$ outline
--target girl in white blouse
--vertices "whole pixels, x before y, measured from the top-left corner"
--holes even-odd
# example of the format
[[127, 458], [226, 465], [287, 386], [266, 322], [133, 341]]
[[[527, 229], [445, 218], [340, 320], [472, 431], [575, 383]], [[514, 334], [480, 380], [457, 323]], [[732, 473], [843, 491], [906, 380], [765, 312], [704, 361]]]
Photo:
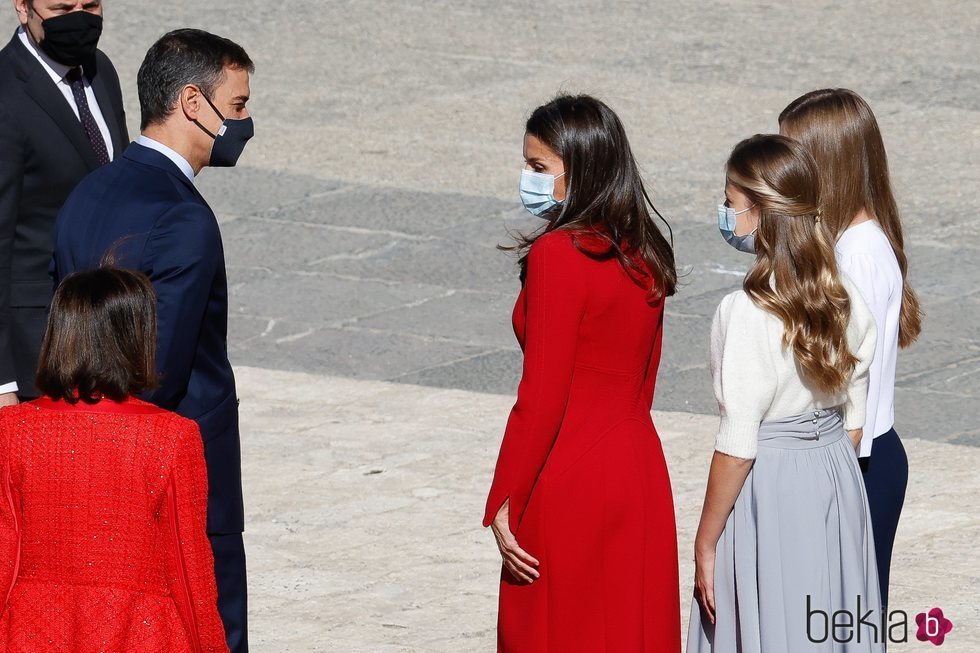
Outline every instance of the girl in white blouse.
[[729, 230], [738, 236], [753, 232], [756, 260], [740, 290], [725, 296], [716, 312], [711, 331], [711, 373], [721, 416], [695, 548], [696, 575], [687, 652], [755, 651], [759, 653], [801, 653], [813, 651], [815, 643], [843, 636], [829, 617], [844, 609], [854, 616], [850, 642], [833, 644], [835, 653], [882, 652], [883, 629], [858, 622], [859, 616], [874, 615], [877, 624], [880, 599], [868, 505], [855, 450], [860, 445], [868, 388], [868, 373], [875, 347], [875, 321], [855, 286], [837, 270], [831, 237], [820, 220], [817, 164], [799, 143], [778, 135], [758, 135], [735, 146], [727, 165], [726, 204], [718, 210], [730, 219]]
[[800, 141], [814, 157], [820, 172], [822, 188], [821, 206], [828, 220], [824, 221], [836, 241], [836, 251], [839, 268], [853, 279], [874, 315], [879, 338], [871, 368], [865, 427], [859, 455], [871, 513], [883, 607], [887, 605], [889, 570], [893, 545], [908, 483], [908, 458], [894, 426], [894, 394], [898, 347], [908, 347], [918, 336], [922, 325], [918, 298], [907, 280], [908, 269], [902, 225], [890, 184], [885, 150], [878, 124], [869, 106], [858, 94], [846, 89], [826, 89], [809, 92], [789, 104], [779, 117], [780, 133]]

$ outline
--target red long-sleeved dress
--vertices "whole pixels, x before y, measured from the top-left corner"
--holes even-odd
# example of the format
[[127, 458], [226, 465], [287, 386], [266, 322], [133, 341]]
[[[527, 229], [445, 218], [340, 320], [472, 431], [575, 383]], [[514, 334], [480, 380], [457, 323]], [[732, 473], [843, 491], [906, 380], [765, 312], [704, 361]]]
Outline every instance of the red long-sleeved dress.
[[[525, 358], [517, 398], [507, 422], [483, 521], [488, 526], [505, 500], [509, 499], [510, 525], [520, 546], [539, 561], [540, 578], [529, 584], [518, 582], [506, 569], [502, 570], [498, 619], [498, 651], [505, 653], [680, 653], [679, 585], [675, 519], [667, 465], [650, 415], [661, 351], [664, 302], [651, 306], [646, 299], [648, 285], [637, 285], [616, 258], [597, 262], [576, 249], [569, 231], [558, 229], [539, 237], [530, 248], [526, 279], [513, 311], [513, 326]], [[575, 238], [587, 248], [598, 241], [583, 233]]]
[[201, 437], [196, 423], [136, 399], [73, 405], [45, 398], [0, 411], [0, 482], [0, 601], [0, 651], [11, 653], [90, 653], [94, 652], [189, 653], [228, 651], [217, 607], [212, 552], [206, 535], [207, 477]]

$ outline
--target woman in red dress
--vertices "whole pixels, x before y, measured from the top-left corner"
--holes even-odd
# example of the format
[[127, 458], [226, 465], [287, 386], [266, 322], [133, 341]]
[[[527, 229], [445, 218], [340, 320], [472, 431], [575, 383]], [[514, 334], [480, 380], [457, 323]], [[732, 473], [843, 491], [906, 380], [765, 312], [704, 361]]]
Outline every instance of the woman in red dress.
[[676, 530], [668, 470], [650, 414], [661, 351], [664, 298], [674, 293], [676, 278], [672, 248], [651, 217], [649, 201], [620, 120], [605, 104], [589, 96], [561, 96], [534, 111], [526, 125], [521, 193], [526, 209], [549, 221], [542, 234], [520, 239], [522, 288], [513, 311], [513, 327], [524, 354], [523, 373], [505, 431], [486, 507], [484, 526], [492, 524], [503, 559], [498, 620], [498, 652], [678, 653], [681, 648]]
[[140, 273], [103, 269], [68, 276], [55, 294], [40, 358], [36, 385], [45, 395], [31, 402], [0, 410], [0, 465], [3, 487], [0, 502], [0, 650], [10, 653], [77, 652], [194, 653], [228, 651], [217, 607], [212, 553], [205, 532], [207, 481], [201, 436], [195, 423], [133, 397], [154, 384], [155, 298], [149, 280]]

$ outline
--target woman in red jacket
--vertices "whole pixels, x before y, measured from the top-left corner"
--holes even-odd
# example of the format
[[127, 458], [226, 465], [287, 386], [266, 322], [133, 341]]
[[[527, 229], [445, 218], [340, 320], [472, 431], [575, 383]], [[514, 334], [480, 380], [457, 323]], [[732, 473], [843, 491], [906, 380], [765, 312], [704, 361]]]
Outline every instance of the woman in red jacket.
[[0, 614], [0, 650], [10, 653], [120, 651], [181, 653], [228, 652], [217, 608], [212, 554], [205, 532], [207, 481], [201, 436], [195, 423], [133, 397], [154, 384], [155, 298], [150, 281], [140, 273], [102, 269], [68, 276], [55, 294], [40, 357], [36, 386], [45, 394], [35, 401], [0, 410], [0, 464], [4, 494], [0, 499], [0, 590], [3, 602]]
[[483, 522], [492, 526], [503, 558], [498, 621], [498, 652], [570, 653], [599, 651], [677, 653], [681, 650], [676, 530], [668, 471], [650, 413], [661, 351], [664, 299], [675, 291], [676, 277], [672, 248], [651, 217], [651, 206], [620, 120], [605, 104], [589, 96], [561, 96], [534, 111], [526, 124], [521, 194], [526, 209], [549, 221], [542, 234], [519, 240], [522, 286], [513, 313], [513, 326], [524, 355], [523, 373], [505, 431]]

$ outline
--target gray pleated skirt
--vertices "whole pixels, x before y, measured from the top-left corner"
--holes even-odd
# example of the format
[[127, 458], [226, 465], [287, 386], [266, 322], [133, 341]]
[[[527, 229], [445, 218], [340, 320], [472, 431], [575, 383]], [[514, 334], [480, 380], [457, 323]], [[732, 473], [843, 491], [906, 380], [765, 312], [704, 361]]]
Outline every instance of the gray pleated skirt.
[[[757, 457], [734, 506], [717, 546], [714, 584], [716, 623], [712, 625], [703, 615], [696, 599], [692, 604], [687, 653], [836, 653], [879, 652], [884, 650], [879, 588], [868, 504], [857, 457], [836, 408], [765, 421], [760, 427]], [[850, 627], [833, 627], [850, 622]]]

